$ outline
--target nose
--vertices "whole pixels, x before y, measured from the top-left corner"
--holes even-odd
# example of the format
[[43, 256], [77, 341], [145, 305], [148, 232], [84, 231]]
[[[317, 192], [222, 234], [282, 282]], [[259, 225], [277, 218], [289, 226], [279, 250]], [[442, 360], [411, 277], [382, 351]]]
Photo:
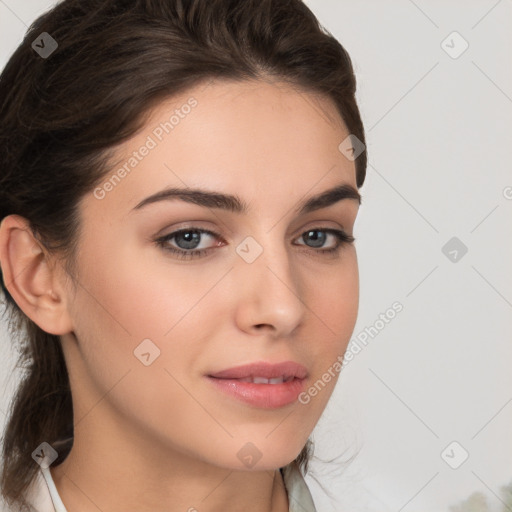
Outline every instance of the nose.
[[236, 323], [241, 330], [253, 334], [266, 333], [276, 338], [288, 336], [302, 323], [306, 309], [303, 299], [299, 273], [297, 268], [293, 268], [293, 263], [285, 247], [275, 242], [269, 242], [262, 245], [263, 252], [251, 263], [240, 257], [235, 266], [233, 278], [236, 279], [238, 298], [236, 308]]

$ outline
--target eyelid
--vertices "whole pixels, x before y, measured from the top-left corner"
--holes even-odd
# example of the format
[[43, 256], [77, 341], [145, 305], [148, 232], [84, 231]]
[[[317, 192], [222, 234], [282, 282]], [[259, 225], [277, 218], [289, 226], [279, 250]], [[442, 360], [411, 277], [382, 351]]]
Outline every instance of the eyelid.
[[[158, 231], [154, 236], [154, 238], [163, 237], [184, 230], [199, 230], [208, 232], [220, 237], [222, 236], [219, 234], [217, 235], [215, 229], [211, 227], [213, 223], [199, 220], [195, 221], [192, 220], [188, 221], [179, 222], [176, 224], [167, 225], [163, 228]], [[206, 226], [211, 225], [208, 227]]]

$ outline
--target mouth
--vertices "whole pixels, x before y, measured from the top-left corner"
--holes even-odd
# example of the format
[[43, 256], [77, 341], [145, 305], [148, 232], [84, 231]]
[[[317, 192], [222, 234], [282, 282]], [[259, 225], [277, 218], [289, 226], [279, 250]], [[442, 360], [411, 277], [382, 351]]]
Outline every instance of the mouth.
[[273, 364], [262, 362], [236, 367], [207, 375], [208, 380], [220, 391], [237, 400], [258, 408], [273, 409], [280, 408], [294, 403], [304, 388], [304, 383], [308, 375], [307, 368], [297, 363], [288, 361], [283, 363]]

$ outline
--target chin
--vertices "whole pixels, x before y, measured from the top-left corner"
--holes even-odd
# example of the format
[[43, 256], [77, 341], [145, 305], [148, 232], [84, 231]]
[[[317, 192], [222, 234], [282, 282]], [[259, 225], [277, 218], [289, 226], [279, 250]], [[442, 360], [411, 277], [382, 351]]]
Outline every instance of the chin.
[[256, 436], [252, 437], [247, 437], [242, 441], [237, 439], [230, 442], [230, 446], [224, 447], [222, 454], [214, 455], [213, 459], [215, 465], [229, 469], [247, 471], [253, 471], [274, 470], [285, 466], [291, 462], [299, 455], [307, 440], [302, 443], [293, 444], [278, 438], [271, 440], [272, 434], [269, 438], [265, 439], [267, 432], [258, 438]]

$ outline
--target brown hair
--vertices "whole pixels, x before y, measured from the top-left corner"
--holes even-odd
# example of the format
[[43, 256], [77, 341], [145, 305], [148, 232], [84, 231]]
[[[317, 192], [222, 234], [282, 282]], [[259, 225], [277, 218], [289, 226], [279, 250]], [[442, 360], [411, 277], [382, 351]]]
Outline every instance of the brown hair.
[[[349, 132], [365, 143], [364, 130], [355, 98], [356, 82], [350, 57], [340, 43], [320, 25], [315, 16], [301, 0], [84, 0], [64, 0], [33, 23], [0, 75], [0, 221], [9, 214], [17, 214], [28, 220], [31, 230], [46, 250], [61, 254], [71, 269], [80, 227], [77, 212], [78, 201], [96, 186], [109, 171], [109, 151], [142, 129], [148, 111], [160, 102], [208, 79], [219, 78], [238, 80], [275, 77], [303, 90], [323, 94], [333, 101]], [[67, 371], [59, 337], [45, 332], [23, 314], [0, 278], [12, 336], [21, 338], [19, 365], [25, 372], [10, 407], [10, 414], [4, 434], [1, 493], [8, 502], [24, 505], [23, 495], [35, 475], [37, 466], [30, 455], [43, 440], [55, 447], [62, 445], [55, 465], [61, 463], [69, 452], [73, 431], [72, 400]], [[31, 45], [45, 31], [59, 44], [53, 52], [44, 59]], [[361, 187], [365, 178], [367, 157], [365, 148], [355, 161], [357, 186]], [[311, 453], [311, 443], [309, 439], [296, 460], [305, 474]]]

